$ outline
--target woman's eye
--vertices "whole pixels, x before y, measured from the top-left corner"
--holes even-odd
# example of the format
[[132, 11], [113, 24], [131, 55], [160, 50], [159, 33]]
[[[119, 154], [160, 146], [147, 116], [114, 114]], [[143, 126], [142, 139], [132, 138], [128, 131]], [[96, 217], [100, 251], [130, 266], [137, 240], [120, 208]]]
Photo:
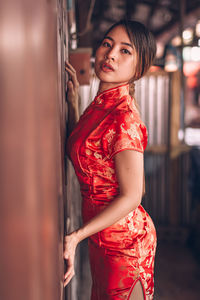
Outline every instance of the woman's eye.
[[127, 54], [131, 54], [131, 52], [130, 51], [126, 49], [122, 49], [122, 53]]
[[110, 44], [109, 43], [105, 41], [106, 42], [104, 42], [101, 44], [105, 47], [110, 47]]

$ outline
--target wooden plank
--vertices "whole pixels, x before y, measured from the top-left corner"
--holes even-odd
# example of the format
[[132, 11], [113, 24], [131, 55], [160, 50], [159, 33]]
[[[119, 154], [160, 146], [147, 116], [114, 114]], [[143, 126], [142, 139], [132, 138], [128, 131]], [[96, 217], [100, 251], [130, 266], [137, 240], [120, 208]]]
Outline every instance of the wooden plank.
[[178, 138], [178, 132], [180, 128], [180, 96], [181, 90], [181, 75], [179, 71], [177, 71], [172, 73], [171, 74], [171, 87], [170, 116], [170, 147], [178, 146], [180, 143], [179, 139]]

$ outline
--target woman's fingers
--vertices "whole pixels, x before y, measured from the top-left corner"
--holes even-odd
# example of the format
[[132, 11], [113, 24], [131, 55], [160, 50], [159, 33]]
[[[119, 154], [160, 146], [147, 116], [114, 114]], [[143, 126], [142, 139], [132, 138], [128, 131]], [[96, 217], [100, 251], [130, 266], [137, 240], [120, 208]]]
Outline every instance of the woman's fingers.
[[64, 276], [65, 281], [71, 274], [74, 274], [74, 270], [73, 266], [70, 266]]
[[70, 67], [66, 66], [65, 65], [65, 69], [69, 74], [71, 78], [71, 80], [75, 88], [78, 88], [79, 87], [79, 83], [77, 79], [76, 72], [76, 71], [71, 69]]
[[64, 280], [64, 287], [68, 286], [67, 285], [71, 280], [74, 275], [75, 274], [70, 274], [68, 278]]
[[71, 71], [76, 72], [76, 71], [70, 63], [66, 61], [65, 64], [65, 66], [69, 68]]
[[71, 268], [65, 273], [64, 280], [64, 287], [70, 282], [72, 278], [75, 274], [74, 270], [75, 269]]
[[68, 263], [68, 269], [64, 276], [64, 286], [66, 286], [70, 281], [75, 274], [74, 268], [74, 264], [73, 263], [69, 258]]
[[67, 271], [64, 276], [64, 286], [65, 286], [70, 282], [71, 278], [75, 275], [74, 268], [75, 251], [78, 243], [77, 240], [77, 236], [75, 231], [74, 233], [64, 236], [64, 249], [63, 256], [64, 258], [67, 262]]
[[72, 76], [72, 75], [76, 75], [76, 71], [71, 69], [70, 67], [66, 65], [65, 68], [66, 71]]
[[70, 63], [66, 62], [65, 65], [65, 69], [68, 70], [66, 71], [70, 73], [70, 75], [76, 77], [76, 71]]
[[64, 251], [63, 257], [65, 258], [63, 259], [69, 259], [69, 255], [67, 251]]

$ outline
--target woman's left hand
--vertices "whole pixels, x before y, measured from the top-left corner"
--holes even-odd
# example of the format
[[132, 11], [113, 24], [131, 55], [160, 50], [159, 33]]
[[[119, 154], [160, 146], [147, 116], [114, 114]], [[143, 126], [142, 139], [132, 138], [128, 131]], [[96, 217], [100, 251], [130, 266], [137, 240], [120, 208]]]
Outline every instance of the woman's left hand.
[[74, 261], [76, 248], [78, 244], [78, 241], [76, 232], [74, 232], [70, 234], [65, 236], [64, 239], [64, 255], [63, 253], [64, 259], [68, 260], [67, 261], [67, 271], [64, 276], [64, 287], [67, 285], [75, 274], [74, 267]]

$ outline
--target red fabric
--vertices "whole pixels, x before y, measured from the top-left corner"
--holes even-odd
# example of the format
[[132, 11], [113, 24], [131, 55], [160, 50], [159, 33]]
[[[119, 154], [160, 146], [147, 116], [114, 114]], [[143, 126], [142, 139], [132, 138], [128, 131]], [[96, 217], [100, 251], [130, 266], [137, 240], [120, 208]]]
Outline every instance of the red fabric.
[[[80, 117], [79, 121], [67, 141], [67, 152], [72, 162], [79, 181], [82, 197], [82, 215], [84, 223], [89, 220], [97, 214], [111, 202], [119, 193], [119, 187], [116, 176], [113, 156], [120, 151], [127, 149], [143, 152], [147, 144], [147, 129], [141, 120], [133, 99], [129, 94], [129, 85], [124, 85], [103, 92], [97, 96]], [[153, 276], [154, 268], [154, 261], [157, 241], [155, 228], [151, 218], [140, 204], [136, 209], [120, 220], [111, 226], [89, 237], [88, 241], [91, 270], [93, 282], [91, 300], [111, 300], [128, 299], [132, 289], [137, 280], [141, 280], [144, 289], [150, 300], [153, 299], [154, 287], [154, 280]]]

